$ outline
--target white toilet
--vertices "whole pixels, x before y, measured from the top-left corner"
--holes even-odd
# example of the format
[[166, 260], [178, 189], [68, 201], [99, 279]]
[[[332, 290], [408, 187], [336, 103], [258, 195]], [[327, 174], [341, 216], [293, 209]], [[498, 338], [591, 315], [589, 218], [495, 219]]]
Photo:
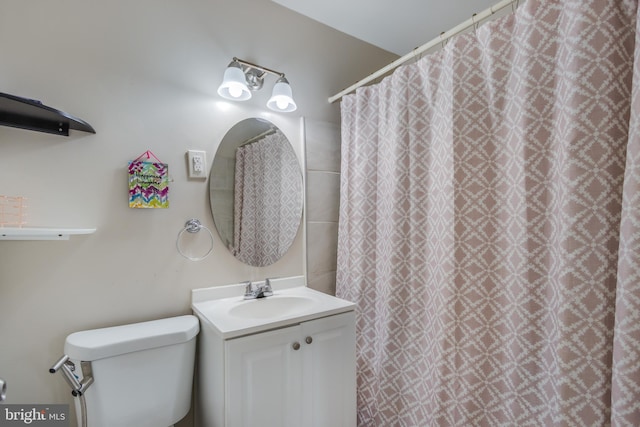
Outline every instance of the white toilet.
[[[73, 333], [67, 337], [64, 349], [70, 360], [76, 367], [74, 374], [82, 381], [84, 375], [93, 377], [93, 382], [82, 394], [86, 402], [87, 426], [95, 427], [168, 427], [182, 419], [190, 409], [194, 368], [196, 337], [199, 331], [199, 322], [195, 316], [186, 315], [166, 319]], [[81, 398], [75, 398], [79, 426], [81, 426]]]

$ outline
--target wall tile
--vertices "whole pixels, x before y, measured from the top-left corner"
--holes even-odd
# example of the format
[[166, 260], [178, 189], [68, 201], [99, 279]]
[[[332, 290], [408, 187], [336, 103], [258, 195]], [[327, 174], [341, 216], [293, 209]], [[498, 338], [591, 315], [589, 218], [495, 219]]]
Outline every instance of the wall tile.
[[307, 218], [309, 222], [315, 222], [319, 221], [328, 222], [337, 222], [339, 215], [340, 174], [333, 172], [309, 171], [307, 174], [307, 192], [308, 196], [307, 203]]
[[330, 294], [335, 294], [335, 284], [337, 257], [337, 235], [339, 210], [340, 162], [340, 128], [339, 124], [307, 119], [305, 123], [305, 137], [307, 157], [307, 272], [308, 285], [312, 288]]
[[336, 287], [336, 271], [331, 271], [314, 275], [314, 277], [309, 279], [308, 286], [312, 289], [331, 295], [335, 295]]
[[310, 276], [331, 271], [335, 271], [337, 267], [337, 244], [338, 224], [335, 222], [310, 222], [307, 224], [308, 258], [308, 271]]
[[308, 170], [325, 171], [340, 172], [340, 167], [341, 156], [340, 149], [340, 126], [334, 123], [310, 120], [305, 121], [306, 133], [307, 166]]

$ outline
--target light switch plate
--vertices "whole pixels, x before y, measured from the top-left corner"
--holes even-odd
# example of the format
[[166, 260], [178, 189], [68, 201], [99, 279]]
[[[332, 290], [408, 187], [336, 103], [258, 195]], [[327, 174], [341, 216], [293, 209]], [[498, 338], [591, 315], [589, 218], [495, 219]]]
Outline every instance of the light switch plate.
[[206, 179], [207, 175], [206, 151], [192, 150], [188, 150], [188, 178], [201, 178]]

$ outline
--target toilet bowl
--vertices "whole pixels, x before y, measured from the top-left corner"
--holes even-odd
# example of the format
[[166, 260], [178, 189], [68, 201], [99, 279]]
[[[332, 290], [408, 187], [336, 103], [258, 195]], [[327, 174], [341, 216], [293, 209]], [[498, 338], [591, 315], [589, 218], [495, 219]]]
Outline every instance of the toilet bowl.
[[[84, 376], [90, 376], [94, 379], [81, 395], [85, 402], [87, 426], [95, 427], [168, 427], [182, 419], [190, 409], [195, 355], [196, 336], [199, 331], [199, 322], [195, 316], [186, 315], [166, 319], [72, 333], [66, 339], [64, 350], [69, 359], [76, 367], [74, 373], [81, 383]], [[80, 399], [75, 399], [78, 425], [82, 427]]]

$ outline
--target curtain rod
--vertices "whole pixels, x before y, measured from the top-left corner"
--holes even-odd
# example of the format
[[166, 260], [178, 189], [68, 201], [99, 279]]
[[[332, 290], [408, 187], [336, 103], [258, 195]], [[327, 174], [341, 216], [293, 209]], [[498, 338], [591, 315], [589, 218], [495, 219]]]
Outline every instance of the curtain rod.
[[242, 146], [248, 145], [257, 141], [269, 135], [273, 134], [277, 132], [277, 128], [271, 127], [270, 128], [257, 135], [246, 140], [239, 145], [239, 147], [244, 147]]
[[440, 36], [416, 48], [407, 54], [361, 80], [328, 99], [329, 104], [339, 100], [344, 96], [350, 93], [372, 81], [388, 73], [396, 68], [413, 59], [437, 45], [440, 44], [471, 27], [478, 25], [481, 21], [491, 16], [501, 10], [507, 7], [519, 2], [519, 0], [503, 0], [487, 9], [477, 14], [475, 14], [468, 20], [447, 31], [440, 34]]

